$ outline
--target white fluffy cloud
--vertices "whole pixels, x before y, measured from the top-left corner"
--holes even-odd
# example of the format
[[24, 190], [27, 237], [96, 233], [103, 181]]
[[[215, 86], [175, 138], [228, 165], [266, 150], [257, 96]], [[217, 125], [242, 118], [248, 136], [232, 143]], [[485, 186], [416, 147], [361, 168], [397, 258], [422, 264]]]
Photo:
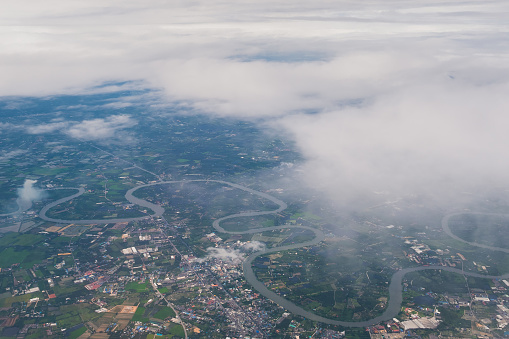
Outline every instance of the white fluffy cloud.
[[245, 252], [255, 252], [263, 250], [266, 248], [265, 244], [259, 241], [250, 241], [245, 243], [238, 249], [233, 248], [211, 247], [207, 248], [207, 254], [203, 260], [214, 259], [218, 259], [227, 262], [231, 263], [238, 264], [244, 260], [246, 255]]
[[266, 245], [263, 243], [259, 241], [248, 241], [250, 242], [246, 242], [242, 247], [243, 250], [246, 251], [251, 251], [255, 252], [263, 250], [266, 248]]
[[72, 137], [83, 140], [99, 140], [110, 139], [117, 136], [118, 131], [134, 126], [137, 122], [127, 115], [117, 115], [102, 119], [85, 120], [80, 123], [72, 125], [65, 133]]
[[23, 211], [26, 205], [30, 205], [33, 201], [41, 199], [44, 195], [44, 191], [38, 188], [34, 187], [34, 184], [38, 181], [28, 179], [24, 181], [23, 187], [18, 189], [18, 203]]
[[244, 260], [244, 255], [240, 251], [236, 249], [209, 247], [207, 250], [207, 254], [204, 260], [213, 259], [218, 259], [227, 262], [237, 264]]

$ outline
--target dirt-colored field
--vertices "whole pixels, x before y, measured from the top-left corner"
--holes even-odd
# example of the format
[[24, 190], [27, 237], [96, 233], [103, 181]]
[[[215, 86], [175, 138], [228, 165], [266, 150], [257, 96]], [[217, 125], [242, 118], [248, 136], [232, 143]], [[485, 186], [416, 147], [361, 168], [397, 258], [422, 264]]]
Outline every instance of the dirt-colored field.
[[14, 325], [19, 317], [18, 315], [14, 317], [10, 317], [0, 318], [0, 320], [4, 320], [3, 321], [0, 326], [1, 327], [10, 327], [14, 326]]
[[136, 312], [137, 306], [125, 305], [117, 305], [108, 311], [108, 312], [122, 314], [133, 314]]

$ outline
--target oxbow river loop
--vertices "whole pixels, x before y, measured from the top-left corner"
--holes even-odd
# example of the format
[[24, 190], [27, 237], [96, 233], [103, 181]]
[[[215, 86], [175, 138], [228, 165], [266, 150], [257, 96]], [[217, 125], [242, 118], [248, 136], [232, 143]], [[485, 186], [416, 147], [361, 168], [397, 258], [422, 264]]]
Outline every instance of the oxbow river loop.
[[[277, 209], [268, 211], [252, 211], [233, 214], [215, 220], [212, 225], [218, 232], [232, 234], [250, 234], [283, 229], [305, 229], [314, 233], [314, 239], [305, 242], [266, 249], [253, 253], [247, 257], [243, 264], [243, 270], [245, 278], [258, 292], [293, 313], [315, 321], [333, 325], [338, 325], [346, 327], [364, 327], [377, 324], [382, 321], [391, 320], [399, 313], [402, 302], [402, 282], [405, 275], [409, 273], [425, 270], [441, 270], [479, 278], [494, 279], [509, 279], [509, 273], [498, 276], [484, 275], [460, 270], [452, 267], [438, 266], [413, 267], [399, 270], [392, 276], [389, 287], [389, 299], [387, 307], [381, 315], [370, 320], [355, 322], [340, 321], [323, 317], [308, 311], [275, 293], [268, 289], [262, 282], [258, 280], [252, 268], [252, 263], [255, 258], [264, 254], [300, 248], [315, 245], [323, 241], [325, 237], [322, 231], [310, 227], [295, 225], [288, 225], [250, 229], [245, 231], [227, 231], [220, 225], [223, 221], [234, 218], [258, 216], [278, 213], [287, 208], [286, 203], [266, 193], [254, 190], [244, 186], [229, 182], [218, 180], [181, 180], [177, 181], [164, 181], [140, 185], [127, 191], [125, 197], [128, 201], [153, 211], [153, 215], [133, 218], [97, 219], [70, 220], [50, 218], [45, 214], [53, 207], [81, 196], [86, 191], [82, 188], [60, 188], [78, 190], [75, 194], [59, 199], [43, 207], [39, 214], [40, 218], [48, 221], [60, 223], [89, 224], [102, 224], [134, 221], [156, 216], [161, 216], [165, 211], [163, 207], [134, 196], [134, 192], [142, 188], [159, 185], [166, 185], [196, 182], [215, 182], [248, 192], [271, 201], [279, 206]], [[453, 234], [448, 225], [449, 219], [454, 216], [462, 214], [476, 214], [506, 216], [506, 214], [496, 214], [471, 212], [447, 214], [442, 220], [442, 226], [446, 234], [455, 239], [477, 247], [487, 248], [496, 251], [503, 251], [509, 253], [509, 249], [490, 246], [466, 241]]]

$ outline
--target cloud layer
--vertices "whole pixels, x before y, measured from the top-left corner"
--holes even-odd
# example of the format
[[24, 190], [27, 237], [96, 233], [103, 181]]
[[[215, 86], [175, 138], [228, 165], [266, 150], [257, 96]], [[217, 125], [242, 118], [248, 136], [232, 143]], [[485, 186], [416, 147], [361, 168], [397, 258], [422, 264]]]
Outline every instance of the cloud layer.
[[[501, 0], [448, 2], [416, 0], [404, 1], [260, 1], [178, 2], [152, 1], [149, 6], [140, 1], [94, 0], [81, 4], [56, 0], [27, 7], [18, 2], [8, 0], [0, 3], [0, 19], [5, 23], [0, 29], [0, 95], [46, 95], [60, 93], [78, 93], [103, 81], [140, 80], [139, 85], [161, 89], [168, 102], [184, 102], [198, 112], [260, 121], [268, 127], [293, 138], [305, 157], [305, 163], [300, 168], [305, 183], [324, 192], [337, 201], [346, 203], [376, 197], [400, 196], [420, 194], [450, 199], [460, 192], [508, 186], [509, 161], [503, 156], [509, 137], [505, 132], [509, 75], [507, 28], [506, 21], [509, 3]], [[101, 140], [133, 125], [133, 119], [123, 115], [104, 120], [90, 120], [79, 123], [61, 122], [32, 127], [31, 134], [60, 130], [73, 137], [88, 140]]]
[[452, 199], [455, 195], [467, 192], [475, 193], [481, 189], [504, 188], [508, 183], [506, 174], [509, 167], [509, 160], [502, 155], [509, 138], [504, 127], [509, 121], [505, 113], [509, 105], [503, 98], [508, 89], [507, 84], [492, 84], [479, 87], [449, 80], [432, 83], [410, 85], [406, 88], [379, 96], [369, 105], [328, 112], [316, 116], [302, 115], [287, 117], [280, 120], [286, 130], [290, 130], [307, 160], [301, 176], [311, 185], [329, 193], [338, 201], [353, 199], [361, 200], [375, 193], [394, 198], [410, 194], [421, 194], [443, 200]]

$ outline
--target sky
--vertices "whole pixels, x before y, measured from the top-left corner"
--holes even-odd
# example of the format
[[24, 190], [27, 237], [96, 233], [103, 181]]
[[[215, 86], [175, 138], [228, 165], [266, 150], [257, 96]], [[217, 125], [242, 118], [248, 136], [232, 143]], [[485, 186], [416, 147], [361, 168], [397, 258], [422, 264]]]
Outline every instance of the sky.
[[[179, 1], [89, 0], [84, 2], [3, 0], [0, 4], [0, 96], [39, 96], [86, 93], [103, 82], [135, 81], [136, 86], [160, 90], [166, 103], [185, 102], [199, 113], [255, 121], [294, 140], [304, 159], [297, 172], [302, 183], [321, 192], [339, 204], [368, 200], [368, 196], [388, 200], [404, 196], [425, 195], [441, 201], [455, 200], [461, 195], [492, 189], [505, 190], [508, 184], [509, 160], [504, 153], [509, 142], [508, 123], [509, 64], [508, 60], [509, 2], [500, 0], [435, 1], [431, 0], [368, 1]], [[107, 119], [78, 122], [60, 121], [48, 126], [33, 126], [32, 133], [61, 129], [69, 136], [89, 140], [99, 140], [136, 125], [136, 117], [119, 115]]]

